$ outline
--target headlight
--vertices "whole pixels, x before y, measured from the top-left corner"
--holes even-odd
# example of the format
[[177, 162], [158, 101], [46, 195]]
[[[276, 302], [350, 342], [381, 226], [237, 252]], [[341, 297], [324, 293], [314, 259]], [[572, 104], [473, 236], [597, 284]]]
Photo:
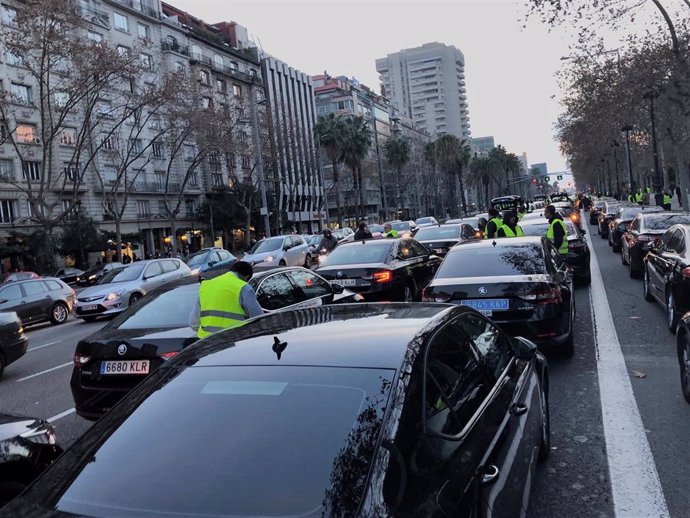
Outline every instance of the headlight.
[[199, 268], [195, 268], [191, 270], [191, 275], [198, 275], [200, 271]]
[[89, 275], [88, 280], [92, 280], [96, 278], [96, 275], [95, 274], [90, 276]]
[[120, 297], [122, 293], [122, 291], [118, 292], [114, 292], [109, 294], [105, 297], [105, 301], [111, 301], [116, 299]]

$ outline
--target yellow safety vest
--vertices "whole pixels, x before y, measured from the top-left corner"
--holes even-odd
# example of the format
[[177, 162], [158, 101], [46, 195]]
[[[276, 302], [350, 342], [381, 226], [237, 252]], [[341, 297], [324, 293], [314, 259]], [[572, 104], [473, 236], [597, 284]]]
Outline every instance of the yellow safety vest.
[[[503, 224], [502, 219], [498, 217], [494, 218], [492, 218], [488, 223], [492, 222], [495, 224], [496, 230], [494, 236], [495, 237], [497, 237], [496, 234]], [[484, 238], [488, 240], [488, 224], [487, 222], [487, 227], [485, 227]]]
[[384, 235], [385, 238], [396, 238], [398, 237], [398, 233], [397, 230], [394, 229], [389, 232], [385, 234]]
[[516, 225], [516, 232], [513, 232], [511, 228], [507, 225], [503, 225], [503, 226], [499, 228], [502, 228], [505, 234], [505, 237], [523, 237], [524, 235], [523, 231], [519, 225]]
[[200, 318], [197, 336], [201, 339], [221, 330], [237, 325], [247, 319], [247, 313], [240, 303], [240, 292], [247, 283], [240, 279], [232, 271], [221, 276], [202, 282], [199, 292], [200, 310]]
[[642, 192], [638, 192], [636, 195], [636, 201], [639, 203], [643, 201], [643, 196], [644, 196]]
[[518, 220], [521, 220], [527, 213], [528, 212], [518, 212]]
[[670, 195], [664, 194], [663, 197], [663, 204], [667, 205], [672, 203], [672, 199]]
[[558, 251], [559, 253], [564, 255], [568, 253], [567, 228], [563, 220], [559, 219], [554, 219], [551, 223], [548, 230], [546, 236], [551, 242], [555, 244], [555, 237], [554, 226], [557, 222], [562, 226], [564, 233], [563, 240]]

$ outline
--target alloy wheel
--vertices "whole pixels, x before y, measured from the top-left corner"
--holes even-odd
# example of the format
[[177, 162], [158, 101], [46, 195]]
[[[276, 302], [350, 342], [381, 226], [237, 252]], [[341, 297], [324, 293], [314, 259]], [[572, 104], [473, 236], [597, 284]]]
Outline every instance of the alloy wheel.
[[667, 296], [666, 312], [667, 316], [667, 323], [668, 327], [671, 332], [675, 332], [676, 319], [676, 315], [675, 300], [672, 292], [669, 292]]
[[68, 315], [68, 310], [63, 304], [59, 303], [53, 307], [52, 314], [52, 321], [56, 324], [60, 324], [64, 323], [67, 319]]
[[131, 305], [135, 304], [141, 297], [141, 295], [137, 293], [133, 293], [130, 298], [129, 303]]
[[647, 268], [645, 268], [643, 280], [643, 287], [644, 299], [651, 302], [653, 300], [651, 294], [649, 282], [649, 274]]
[[547, 393], [548, 389], [548, 385], [544, 385], [542, 389], [540, 398], [541, 400], [541, 410], [542, 408], [541, 417], [542, 422], [541, 433], [540, 450], [538, 453], [538, 458], [539, 462], [545, 461], [550, 452], [551, 446], [550, 423], [550, 414], [548, 404], [548, 397]]

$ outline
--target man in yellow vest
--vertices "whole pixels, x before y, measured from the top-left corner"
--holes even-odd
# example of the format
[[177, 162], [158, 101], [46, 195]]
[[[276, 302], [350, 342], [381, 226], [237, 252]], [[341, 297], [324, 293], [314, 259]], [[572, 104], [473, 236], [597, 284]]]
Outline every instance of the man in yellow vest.
[[392, 228], [392, 226], [389, 222], [384, 225], [384, 229], [383, 236], [385, 238], [398, 238], [398, 231]]
[[485, 228], [484, 237], [488, 239], [497, 237], [497, 232], [499, 228], [504, 224], [501, 218], [498, 210], [494, 208], [491, 208], [488, 210], [489, 220]]
[[520, 237], [525, 236], [519, 224], [516, 212], [511, 210], [506, 210], [503, 214], [503, 222], [502, 226], [498, 229], [496, 237], [502, 238], [503, 237]]
[[665, 210], [671, 210], [672, 198], [671, 194], [667, 193], [663, 193], [663, 206]]
[[261, 315], [263, 311], [256, 298], [254, 290], [248, 283], [253, 274], [253, 269], [250, 263], [238, 261], [232, 265], [230, 272], [202, 282], [199, 291], [199, 303], [196, 310], [196, 319], [192, 316], [192, 321], [198, 321], [198, 329], [197, 336], [202, 339], [218, 331], [239, 325], [246, 319]]
[[636, 201], [639, 205], [643, 205], [644, 197], [644, 193], [643, 195], [642, 189], [638, 189], [638, 191], [636, 195]]
[[549, 228], [547, 231], [546, 237], [549, 239], [560, 254], [564, 255], [568, 254], [567, 228], [563, 220], [553, 205], [550, 205], [545, 208], [544, 213], [549, 222]]

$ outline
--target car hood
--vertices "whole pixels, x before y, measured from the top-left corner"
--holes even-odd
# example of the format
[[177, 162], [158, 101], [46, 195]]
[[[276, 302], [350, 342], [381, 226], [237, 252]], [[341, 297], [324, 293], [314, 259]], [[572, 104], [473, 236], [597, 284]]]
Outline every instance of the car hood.
[[253, 261], [257, 262], [265, 259], [271, 256], [276, 257], [282, 253], [280, 249], [269, 252], [250, 254], [245, 254], [241, 260], [248, 262]]
[[140, 282], [138, 279], [134, 281], [118, 282], [117, 283], [99, 284], [85, 289], [78, 294], [78, 298], [82, 299], [107, 296], [108, 294], [122, 290], [127, 291], [139, 286]]
[[6, 440], [17, 436], [30, 430], [38, 428], [45, 423], [43, 420], [27, 417], [17, 416], [6, 414], [0, 414], [0, 441]]

